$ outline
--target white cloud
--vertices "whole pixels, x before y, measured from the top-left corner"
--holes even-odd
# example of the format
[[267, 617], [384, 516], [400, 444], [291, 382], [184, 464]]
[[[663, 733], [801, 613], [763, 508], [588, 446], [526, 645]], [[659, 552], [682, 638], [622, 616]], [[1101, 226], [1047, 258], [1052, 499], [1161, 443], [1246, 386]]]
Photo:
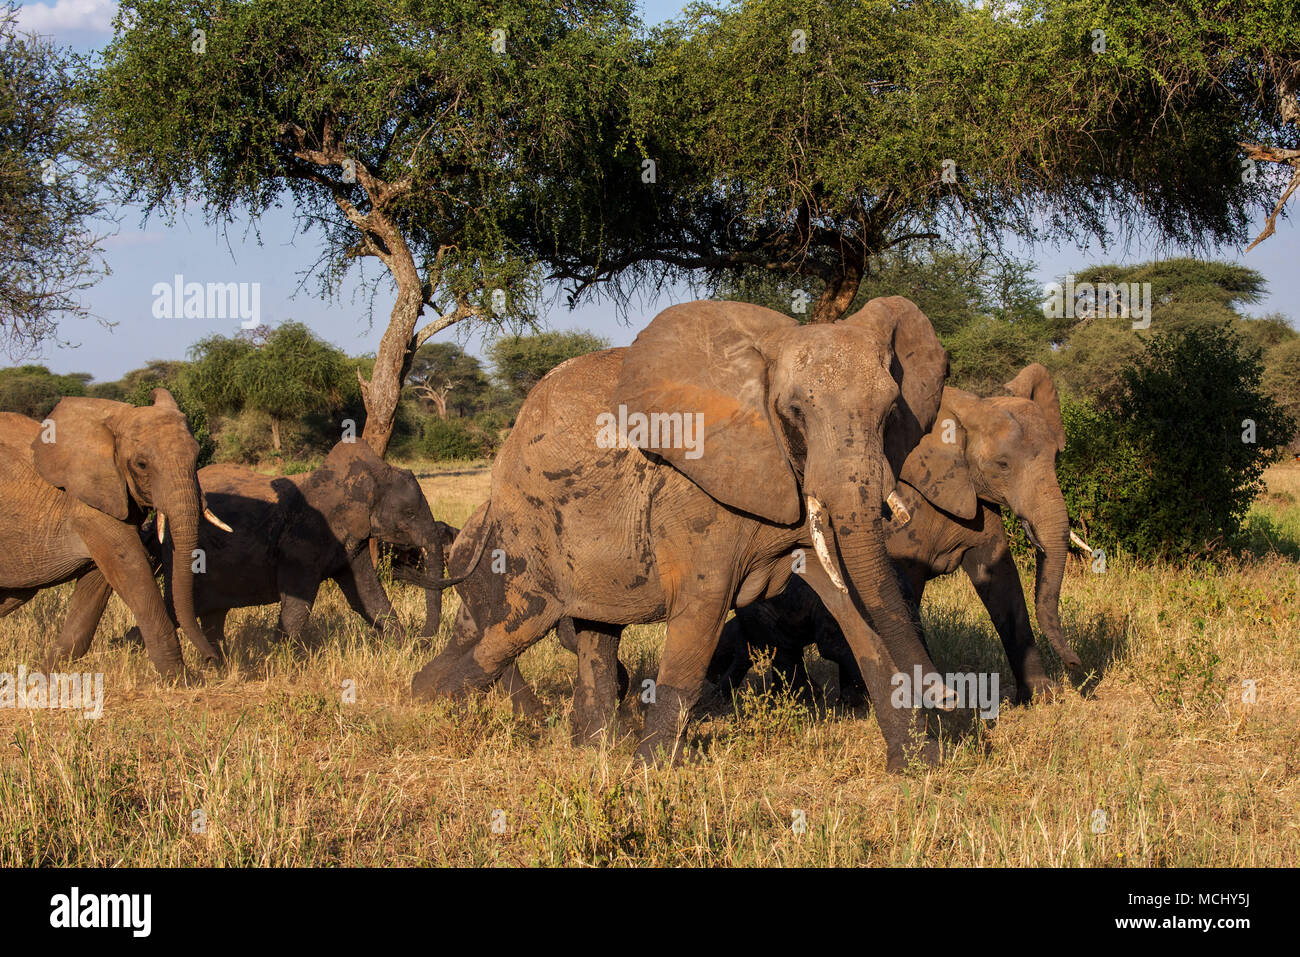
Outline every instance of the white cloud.
[[18, 22], [22, 31], [42, 34], [55, 34], [69, 31], [110, 32], [112, 20], [117, 10], [117, 0], [55, 0], [52, 6], [44, 3], [25, 3], [19, 10]]

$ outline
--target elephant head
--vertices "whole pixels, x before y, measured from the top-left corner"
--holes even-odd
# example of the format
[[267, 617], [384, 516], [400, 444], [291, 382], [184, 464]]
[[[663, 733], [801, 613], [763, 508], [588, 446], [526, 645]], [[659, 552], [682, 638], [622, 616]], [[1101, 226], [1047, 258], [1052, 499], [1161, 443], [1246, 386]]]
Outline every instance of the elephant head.
[[1047, 369], [1036, 363], [1028, 366], [1004, 387], [1011, 395], [984, 399], [956, 389], [946, 389], [934, 426], [906, 460], [900, 477], [938, 508], [961, 519], [974, 518], [979, 498], [1008, 508], [1018, 517], [1037, 553], [1035, 604], [1040, 627], [1067, 666], [1075, 671], [1082, 666], [1076, 653], [1068, 647], [1059, 621], [1058, 603], [1069, 547], [1069, 518], [1055, 470], [1057, 455], [1066, 446], [1058, 395]]
[[193, 593], [193, 552], [197, 545], [199, 520], [204, 517], [226, 531], [231, 530], [205, 507], [195, 471], [199, 449], [173, 396], [161, 387], [152, 391], [153, 405], [140, 407], [109, 400], [75, 397], [62, 399], [52, 412], [41, 435], [32, 443], [35, 469], [42, 478], [87, 505], [119, 521], [141, 524], [146, 510], [156, 510], [159, 541], [171, 529], [175, 574], [172, 583], [172, 600], [178, 620], [195, 647], [210, 661], [218, 661], [221, 655], [208, 643], [195, 617]]
[[697, 302], [664, 310], [629, 348], [612, 403], [671, 426], [675, 416], [701, 424], [697, 442], [659, 445], [649, 450], [676, 468], [722, 505], [779, 525], [806, 524], [817, 555], [832, 583], [865, 610], [888, 648], [921, 648], [885, 550], [883, 515], [894, 493], [895, 470], [928, 429], [939, 406], [948, 359], [927, 318], [906, 298], [874, 299], [856, 314], [838, 323], [803, 325], [784, 315], [757, 306], [730, 302]]

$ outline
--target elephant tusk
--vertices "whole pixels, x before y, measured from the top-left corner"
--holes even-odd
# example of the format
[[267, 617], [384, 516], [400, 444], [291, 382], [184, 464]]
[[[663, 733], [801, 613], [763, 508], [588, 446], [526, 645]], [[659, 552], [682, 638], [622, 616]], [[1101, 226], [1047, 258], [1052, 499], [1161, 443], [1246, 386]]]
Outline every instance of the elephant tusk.
[[159, 510], [157, 514], [156, 533], [159, 544], [163, 544], [166, 528], [166, 517], [164, 513]]
[[228, 533], [232, 533], [233, 529], [214, 514], [208, 507], [203, 508], [203, 515], [211, 524]]
[[1027, 520], [1021, 519], [1020, 523], [1027, 537], [1036, 550], [1046, 553], [1046, 551], [1034, 534]]
[[900, 525], [907, 525], [911, 520], [911, 516], [909, 511], [898, 492], [892, 490], [887, 498], [887, 503], [890, 508], [893, 515]]
[[1093, 550], [1078, 534], [1071, 530], [1070, 535], [1070, 540], [1072, 544], [1091, 555]]
[[848, 589], [835, 567], [825, 534], [826, 519], [824, 506], [813, 496], [807, 496], [807, 502], [809, 527], [816, 555], [834, 586], [840, 591], [847, 594]]

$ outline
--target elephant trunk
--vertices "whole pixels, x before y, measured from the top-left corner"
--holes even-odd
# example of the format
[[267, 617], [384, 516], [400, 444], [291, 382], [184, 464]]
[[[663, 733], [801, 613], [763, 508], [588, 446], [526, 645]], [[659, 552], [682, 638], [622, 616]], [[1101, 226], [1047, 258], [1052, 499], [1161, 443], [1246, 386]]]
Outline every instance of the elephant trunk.
[[170, 582], [172, 603], [178, 622], [195, 647], [205, 659], [214, 663], [221, 661], [221, 655], [208, 641], [197, 620], [194, 598], [194, 553], [198, 546], [198, 529], [204, 508], [196, 476], [192, 473], [172, 479], [170, 487], [155, 494], [155, 507], [159, 514], [158, 522], [161, 530], [164, 521], [172, 539], [172, 573]]
[[[843, 563], [848, 583], [861, 608], [869, 614], [871, 627], [880, 637], [892, 660], [891, 668], [904, 668], [919, 663], [926, 675], [935, 670], [917, 629], [886, 551], [884, 525], [880, 512], [887, 491], [893, 491], [892, 475], [864, 487], [852, 482], [839, 482], [825, 490], [835, 557]], [[953, 706], [952, 694], [948, 691], [939, 705], [945, 708]]]
[[[439, 587], [425, 587], [426, 609], [425, 623], [421, 635], [425, 637], [436, 636], [439, 630], [443, 603], [443, 589]], [[428, 548], [426, 561], [434, 577], [441, 578], [445, 575], [445, 547], [441, 534], [436, 538], [436, 544]]]
[[1067, 645], [1059, 616], [1059, 601], [1068, 554], [1070, 530], [1067, 510], [1059, 488], [1054, 488], [1044, 493], [1037, 506], [1030, 510], [1028, 521], [1032, 524], [1036, 561], [1035, 608], [1039, 626], [1067, 667], [1073, 672], [1081, 671], [1082, 665], [1078, 655]]

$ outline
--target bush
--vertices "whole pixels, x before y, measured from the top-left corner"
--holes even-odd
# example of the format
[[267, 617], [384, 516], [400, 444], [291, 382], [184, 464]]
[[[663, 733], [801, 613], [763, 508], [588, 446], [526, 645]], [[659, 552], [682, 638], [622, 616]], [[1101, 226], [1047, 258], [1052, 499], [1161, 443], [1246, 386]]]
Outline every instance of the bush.
[[1057, 470], [1071, 515], [1083, 525], [1090, 544], [1121, 548], [1143, 557], [1184, 558], [1201, 553], [1236, 536], [1250, 504], [1260, 490], [1262, 473], [1277, 457], [1277, 448], [1294, 432], [1294, 423], [1261, 387], [1262, 366], [1258, 351], [1247, 349], [1240, 338], [1224, 326], [1177, 331], [1153, 337], [1136, 360], [1121, 371], [1121, 392], [1109, 408], [1067, 398], [1061, 410], [1068, 441]]
[[424, 454], [435, 460], [462, 459], [479, 458], [485, 454], [485, 447], [481, 438], [477, 435], [460, 419], [430, 419], [425, 426], [422, 447]]

